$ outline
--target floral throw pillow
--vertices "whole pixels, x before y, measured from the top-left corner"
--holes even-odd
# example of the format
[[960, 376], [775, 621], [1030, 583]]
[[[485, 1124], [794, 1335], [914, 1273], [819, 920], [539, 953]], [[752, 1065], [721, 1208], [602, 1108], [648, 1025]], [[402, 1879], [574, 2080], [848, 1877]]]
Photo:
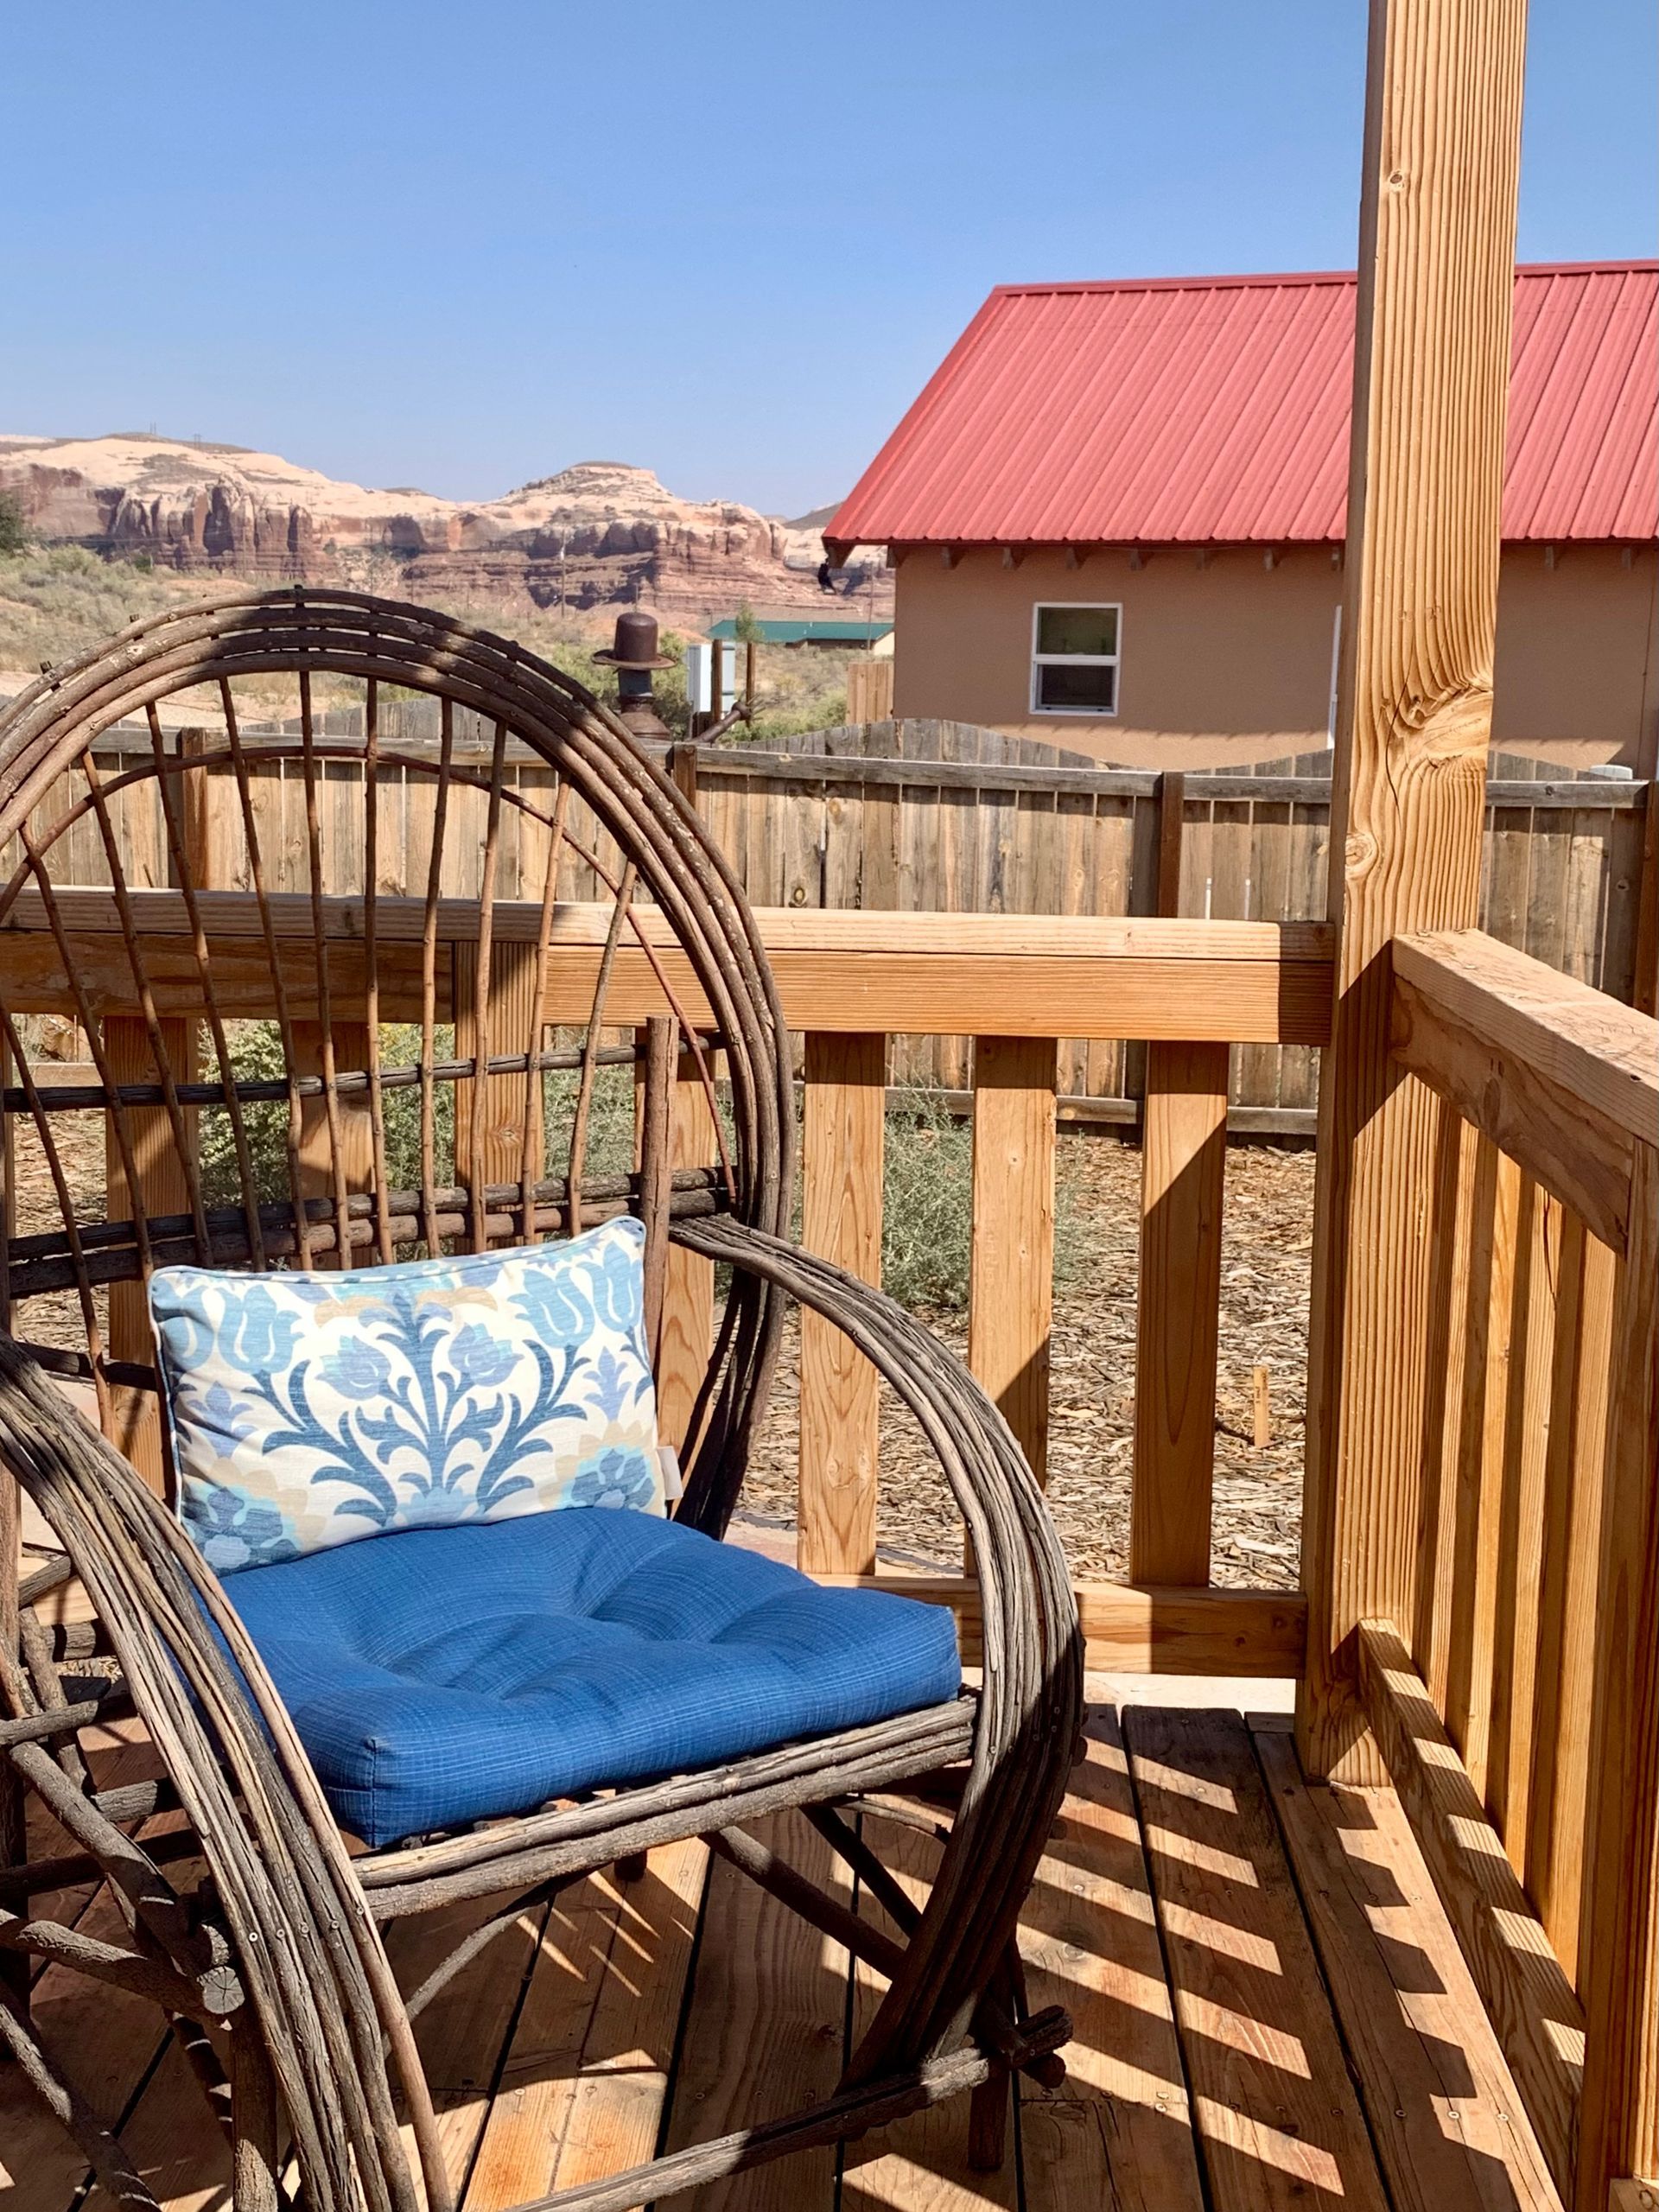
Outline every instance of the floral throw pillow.
[[330, 1274], [245, 1274], [179, 1267], [157, 1271], [149, 1291], [188, 1529], [208, 1563], [220, 1573], [283, 1560], [382, 1533], [589, 1505], [664, 1511], [653, 1384], [643, 1332], [643, 1227], [624, 1217], [563, 1243]]

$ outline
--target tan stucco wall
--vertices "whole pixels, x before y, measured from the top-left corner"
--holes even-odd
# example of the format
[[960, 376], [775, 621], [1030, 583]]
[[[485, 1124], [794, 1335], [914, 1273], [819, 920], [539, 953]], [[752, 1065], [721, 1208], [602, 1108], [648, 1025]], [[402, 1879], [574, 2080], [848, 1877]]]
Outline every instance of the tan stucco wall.
[[[1334, 615], [1344, 582], [1327, 551], [1292, 550], [1269, 570], [1261, 552], [1196, 553], [1156, 550], [1136, 570], [1125, 550], [1096, 551], [1074, 570], [1058, 551], [1032, 553], [1010, 569], [997, 551], [966, 551], [949, 570], [934, 551], [907, 553], [896, 575], [895, 713], [982, 723], [1128, 766], [1201, 767], [1274, 758], [1323, 746], [1327, 727]], [[1659, 559], [1650, 549], [1635, 553], [1627, 567], [1618, 549], [1566, 550], [1551, 571], [1541, 548], [1505, 553], [1500, 591], [1494, 743], [1576, 767], [1612, 760], [1651, 774], [1659, 721], [1659, 657], [1654, 638]], [[1122, 608], [1117, 716], [1033, 715], [1029, 704], [1032, 607], [1039, 601], [1116, 601]]]

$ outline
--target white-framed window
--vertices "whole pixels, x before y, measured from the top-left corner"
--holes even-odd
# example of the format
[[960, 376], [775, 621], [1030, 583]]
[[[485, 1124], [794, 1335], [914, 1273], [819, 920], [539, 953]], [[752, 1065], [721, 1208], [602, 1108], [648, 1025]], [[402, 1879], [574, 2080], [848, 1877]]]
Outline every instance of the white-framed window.
[[1044, 602], [1033, 606], [1031, 691], [1031, 711], [1039, 715], [1116, 715], [1117, 709], [1122, 608], [1120, 603]]

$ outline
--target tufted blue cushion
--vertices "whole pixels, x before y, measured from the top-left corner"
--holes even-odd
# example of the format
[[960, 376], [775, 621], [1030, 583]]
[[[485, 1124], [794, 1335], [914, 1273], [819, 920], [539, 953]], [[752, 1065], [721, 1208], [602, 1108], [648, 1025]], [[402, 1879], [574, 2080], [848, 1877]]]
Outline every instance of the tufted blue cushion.
[[790, 1567], [649, 1516], [589, 1507], [494, 1522], [398, 1533], [224, 1576], [224, 1586], [267, 1663], [341, 1823], [372, 1846], [480, 1818], [524, 1811], [554, 1796], [703, 1767], [804, 1737], [869, 1722], [950, 1698], [961, 1683], [953, 1619], [947, 1609], [875, 1592], [820, 1587]]

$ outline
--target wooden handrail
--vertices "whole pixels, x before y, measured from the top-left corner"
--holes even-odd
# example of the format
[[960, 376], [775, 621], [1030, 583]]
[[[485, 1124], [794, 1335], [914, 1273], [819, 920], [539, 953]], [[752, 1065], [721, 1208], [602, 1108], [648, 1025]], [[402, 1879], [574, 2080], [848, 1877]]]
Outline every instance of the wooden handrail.
[[1404, 991], [1469, 1039], [1473, 1048], [1529, 1064], [1585, 1112], [1645, 1143], [1659, 1144], [1659, 1021], [1473, 929], [1401, 937], [1392, 946], [1396, 996]]
[[1402, 937], [1392, 946], [1391, 1049], [1395, 1063], [1423, 1079], [1618, 1253], [1626, 1249], [1633, 1144], [1659, 1142], [1659, 1022], [1475, 931]]
[[[1320, 1044], [1329, 1029], [1330, 931], [1325, 925], [771, 908], [756, 913], [790, 1027], [812, 1031]], [[214, 955], [214, 988], [226, 1014], [253, 1019], [268, 1011], [271, 980], [256, 901], [246, 893], [210, 893], [197, 900]], [[137, 996], [113, 897], [102, 890], [64, 889], [55, 896], [95, 1012], [118, 1014], [137, 1011]], [[2, 929], [10, 1003], [19, 1012], [71, 1010], [69, 985], [37, 893], [20, 893]], [[129, 894], [160, 1011], [184, 1015], [200, 1011], [200, 992], [182, 899], [167, 891]], [[571, 903], [556, 910], [544, 1020], [556, 1024], [586, 1020], [609, 908]], [[422, 900], [388, 897], [375, 901], [382, 1019], [418, 1019]], [[361, 1018], [364, 900], [331, 898], [322, 901], [324, 924], [337, 950], [331, 980], [334, 1018]], [[270, 899], [275, 936], [295, 951], [286, 982], [294, 1014], [305, 1015], [315, 985], [310, 898], [294, 893]], [[654, 969], [637, 946], [620, 951], [609, 1003], [618, 1023], [635, 1024], [667, 1009]], [[708, 1018], [664, 919], [644, 908], [639, 921], [690, 1019]], [[493, 938], [499, 945], [536, 939], [539, 907], [517, 900], [495, 905]], [[440, 905], [439, 938], [461, 946], [478, 935], [479, 903], [458, 899]]]

